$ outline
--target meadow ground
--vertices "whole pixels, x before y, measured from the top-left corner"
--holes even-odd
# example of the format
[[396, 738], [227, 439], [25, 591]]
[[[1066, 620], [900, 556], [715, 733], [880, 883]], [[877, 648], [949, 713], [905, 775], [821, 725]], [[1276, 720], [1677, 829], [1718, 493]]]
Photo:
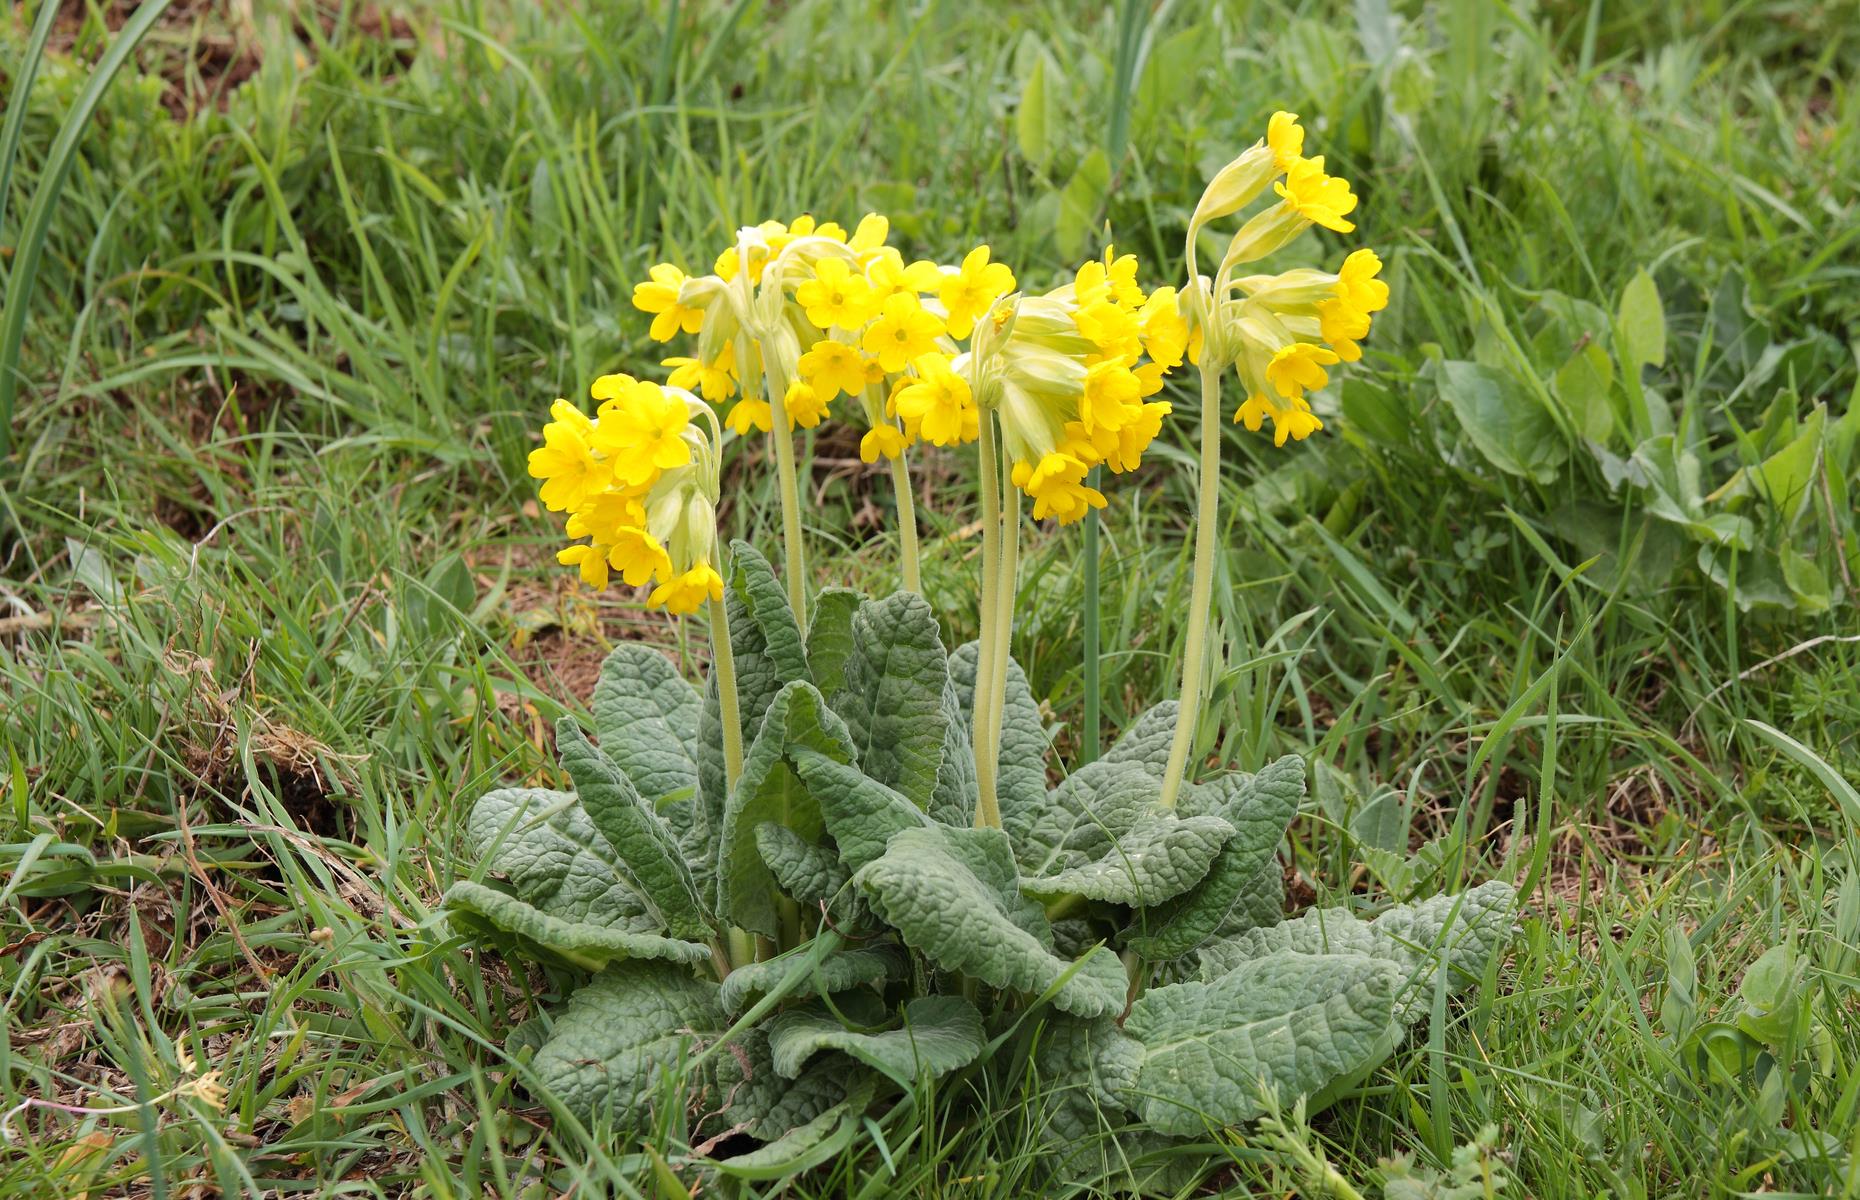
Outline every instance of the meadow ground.
[[[223, 1113], [186, 1098], [103, 1116], [29, 1107], [0, 1148], [0, 1194], [676, 1195], [642, 1150], [545, 1116], [503, 1067], [505, 1032], [552, 1001], [562, 981], [479, 952], [437, 916], [465, 804], [492, 784], [543, 773], [553, 718], [583, 705], [606, 647], [636, 637], [695, 655], [703, 642], [626, 594], [577, 591], [523, 468], [549, 400], [659, 357], [627, 296], [653, 261], [706, 262], [734, 226], [771, 215], [887, 213], [909, 249], [943, 256], [984, 233], [1038, 287], [1111, 238], [1168, 281], [1201, 182], [1283, 107], [1299, 112], [1363, 196], [1357, 239], [1382, 251], [1395, 294], [1360, 367], [1318, 401], [1329, 429], [1287, 451], [1236, 428], [1227, 450], [1219, 614], [1220, 761], [1249, 767], [1285, 750], [1310, 754], [1316, 786], [1284, 854], [1294, 899], [1423, 895], [1494, 875], [1525, 888], [1519, 936], [1500, 968], [1348, 1097], [1322, 1113], [1176, 1150], [1226, 1186], [1275, 1194], [1621, 1196], [1860, 1193], [1860, 623], [1854, 619], [1860, 419], [1860, 15], [1850, 1], [1138, 4], [1082, 18], [1074, 5], [822, 1], [624, 6], [170, 4], [106, 91], [86, 90], [131, 6], [63, 4], [37, 58], [31, 4], [0, 20], [7, 108], [0, 159], [1, 370], [17, 380], [0, 495], [0, 1103], [124, 1104], [168, 1089], [186, 1050], [223, 1072]], [[1181, 637], [1195, 395], [1176, 386], [1169, 450], [1113, 498], [1101, 550], [1105, 723], [1113, 729], [1168, 691]], [[798, 1181], [790, 1195], [1014, 1196], [1036, 1189], [1024, 1097], [950, 1085]], [[1043, 532], [1029, 548], [1016, 650], [1065, 747], [1080, 738], [1083, 568], [1077, 531]], [[888, 488], [843, 433], [822, 427], [809, 481], [817, 579], [888, 591], [896, 531]], [[958, 613], [972, 585], [973, 514], [935, 503], [967, 467], [952, 454], [926, 472], [926, 590]], [[772, 528], [770, 474], [745, 454], [727, 486], [733, 532]], [[18, 64], [40, 63], [22, 104]]]

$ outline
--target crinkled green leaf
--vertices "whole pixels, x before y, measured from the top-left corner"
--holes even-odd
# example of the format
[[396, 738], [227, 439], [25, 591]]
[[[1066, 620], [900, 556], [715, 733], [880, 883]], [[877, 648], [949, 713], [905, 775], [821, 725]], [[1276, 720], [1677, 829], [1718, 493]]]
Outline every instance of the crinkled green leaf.
[[1119, 1125], [1142, 1058], [1142, 1046], [1122, 1032], [1113, 1017], [1102, 1017], [1089, 1020], [1058, 1015], [1045, 1022], [1039, 1033], [1033, 1061], [1038, 1080], [1042, 1120], [1040, 1140], [1051, 1149], [1063, 1149]]
[[1204, 877], [1234, 829], [1219, 816], [1183, 816], [1159, 806], [1161, 779], [1140, 762], [1124, 759], [1091, 763], [1057, 787], [1044, 819], [1024, 831], [1024, 840], [1014, 843], [1027, 890], [1044, 895], [1073, 895], [1127, 905], [1156, 904], [1189, 890]]
[[902, 1082], [927, 1076], [939, 1076], [968, 1064], [981, 1054], [985, 1041], [980, 1015], [969, 1001], [957, 996], [927, 996], [910, 1001], [904, 1008], [902, 1027], [878, 1032], [861, 1032], [849, 1029], [824, 1004], [814, 1002], [781, 1012], [768, 1024], [768, 1041], [777, 1073], [789, 1078], [797, 1077], [808, 1060], [824, 1050], [839, 1050]]
[[928, 811], [935, 821], [954, 826], [972, 825], [979, 797], [979, 789], [968, 717], [963, 712], [957, 685], [953, 678], [946, 676], [940, 705], [944, 731], [941, 747], [941, 756], [934, 790]]
[[1228, 776], [1204, 787], [1203, 798], [1235, 829], [1206, 875], [1194, 888], [1164, 904], [1142, 911], [1126, 932], [1124, 944], [1146, 958], [1161, 961], [1185, 955], [1214, 934], [1242, 894], [1269, 867], [1304, 794], [1306, 771], [1303, 759], [1289, 754], [1268, 765], [1258, 774]]
[[586, 1119], [610, 1111], [616, 1128], [633, 1131], [646, 1124], [650, 1106], [658, 1097], [663, 1075], [679, 1075], [695, 1044], [713, 1039], [720, 1032], [722, 1015], [717, 1005], [717, 985], [696, 979], [687, 968], [662, 963], [628, 962], [606, 969], [573, 994], [556, 1020], [548, 1040], [538, 1049], [531, 1063], [541, 1082], [571, 1110]]
[[696, 743], [702, 702], [699, 694], [658, 650], [640, 644], [626, 643], [617, 646], [604, 661], [591, 703], [601, 749], [627, 777], [648, 804], [658, 810], [666, 797], [681, 793], [695, 794], [697, 783]]
[[757, 827], [770, 822], [789, 828], [806, 841], [817, 840], [824, 831], [820, 808], [807, 784], [793, 771], [788, 755], [796, 747], [804, 747], [843, 762], [851, 762], [853, 751], [846, 729], [810, 683], [799, 681], [785, 685], [771, 704], [755, 738], [745, 755], [742, 773], [726, 807], [718, 848], [718, 907], [735, 925], [773, 938], [780, 932], [773, 879], [757, 847]]
[[635, 932], [623, 926], [607, 926], [563, 919], [498, 889], [469, 881], [458, 881], [447, 891], [443, 903], [452, 912], [455, 925], [485, 933], [499, 932], [517, 937], [523, 947], [545, 950], [583, 969], [595, 970], [624, 959], [658, 959], [687, 963], [698, 963], [710, 957], [708, 948], [702, 943], [673, 939], [654, 932]]
[[906, 943], [946, 970], [967, 974], [996, 987], [1053, 996], [1053, 1003], [1061, 1010], [1089, 1018], [1121, 1010], [1127, 982], [1120, 961], [1102, 947], [1074, 963], [1055, 954], [1052, 931], [1040, 906], [1020, 894], [1016, 868], [1006, 834], [997, 829], [960, 829], [931, 825], [894, 834], [882, 855], [859, 870], [854, 879], [880, 917], [899, 931]]
[[1103, 756], [1102, 761], [1113, 763], [1124, 762], [1137, 763], [1159, 780], [1165, 772], [1177, 722], [1178, 704], [1174, 701], [1164, 701], [1153, 706], [1140, 715]]
[[844, 685], [846, 660], [853, 652], [852, 624], [854, 615], [867, 598], [855, 589], [825, 588], [812, 600], [805, 649], [811, 678], [823, 695], [832, 696]]
[[1248, 962], [1211, 983], [1186, 982], [1149, 990], [1134, 1003], [1123, 1030], [1142, 1045], [1141, 1062], [1125, 1098], [1143, 1119], [1159, 1130], [1182, 1136], [1260, 1116], [1262, 1087], [1272, 1087], [1284, 1103], [1315, 1091], [1371, 1061], [1390, 1022], [1400, 970], [1388, 960], [1353, 954], [1311, 955], [1283, 952]]
[[835, 851], [830, 847], [805, 840], [788, 827], [765, 821], [756, 828], [756, 843], [758, 854], [783, 892], [800, 903], [811, 906], [835, 901], [844, 895], [850, 882], [850, 872], [840, 861]]
[[[890, 948], [873, 947], [842, 950], [824, 957], [811, 972], [801, 991], [805, 995], [830, 995], [855, 988], [879, 986], [902, 971], [900, 955]], [[735, 968], [721, 985], [720, 1002], [725, 1012], [734, 1016], [756, 999], [777, 987], [798, 962], [804, 962], [813, 952], [813, 946], [805, 944], [775, 957]]]
[[[1009, 659], [1002, 722], [997, 788], [1004, 824], [1012, 832], [1018, 823], [1024, 823], [1045, 810], [1048, 800], [1045, 763], [1050, 744], [1039, 709], [1019, 664]], [[973, 698], [979, 650], [976, 642], [963, 644], [950, 658], [949, 670], [955, 688], [964, 728], [973, 729]]]
[[813, 1120], [842, 1102], [858, 1087], [870, 1081], [866, 1068], [835, 1056], [810, 1063], [798, 1077], [790, 1079], [777, 1075], [768, 1045], [766, 1028], [756, 1027], [745, 1031], [718, 1060], [718, 1089], [725, 1101], [724, 1116], [730, 1123], [763, 1140], [773, 1140]]
[[803, 747], [792, 748], [791, 759], [819, 804], [825, 825], [833, 837], [843, 864], [853, 871], [882, 855], [891, 836], [901, 830], [930, 825], [930, 818], [901, 794], [868, 777], [859, 769]]
[[[810, 677], [801, 635], [783, 587], [769, 563], [752, 545], [733, 540], [724, 598], [736, 678], [743, 745], [752, 743], [770, 704], [785, 684]], [[700, 806], [712, 830], [721, 830], [728, 792], [716, 679], [707, 680], [697, 748]]]
[[481, 872], [501, 886], [462, 880], [447, 893], [445, 902], [460, 927], [512, 936], [527, 953], [550, 954], [587, 969], [596, 969], [620, 958], [641, 957], [697, 962], [709, 953], [702, 944], [664, 937], [664, 926], [573, 793], [534, 789], [498, 789], [480, 798], [467, 819], [465, 838], [470, 853], [481, 861]]
[[1381, 958], [1398, 966], [1397, 1018], [1408, 1022], [1423, 1015], [1432, 997], [1435, 971], [1444, 970], [1450, 992], [1480, 977], [1490, 956], [1510, 938], [1515, 891], [1503, 881], [1492, 881], [1463, 893], [1433, 897], [1419, 903], [1394, 907], [1368, 922], [1343, 909], [1310, 910], [1295, 919], [1212, 943], [1200, 951], [1203, 979], [1216, 979], [1257, 959], [1287, 953], [1314, 955], [1349, 953]]
[[862, 770], [871, 778], [899, 792], [920, 808], [928, 808], [935, 790], [946, 728], [942, 706], [947, 674], [947, 660], [934, 614], [920, 594], [900, 591], [881, 600], [865, 600], [854, 615], [851, 623], [852, 650], [844, 662], [844, 685], [832, 697], [832, 706], [849, 728]]
[[873, 1082], [867, 1079], [854, 1083], [846, 1099], [755, 1150], [711, 1163], [720, 1173], [733, 1178], [751, 1181], [787, 1180], [821, 1165], [843, 1154], [862, 1128], [862, 1118], [874, 1094]]
[[562, 764], [574, 781], [581, 804], [638, 885], [645, 899], [655, 908], [670, 936], [682, 939], [704, 939], [711, 933], [705, 905], [699, 900], [692, 874], [671, 831], [646, 804], [613, 762], [592, 745], [572, 718], [564, 717], [557, 725], [557, 751]]

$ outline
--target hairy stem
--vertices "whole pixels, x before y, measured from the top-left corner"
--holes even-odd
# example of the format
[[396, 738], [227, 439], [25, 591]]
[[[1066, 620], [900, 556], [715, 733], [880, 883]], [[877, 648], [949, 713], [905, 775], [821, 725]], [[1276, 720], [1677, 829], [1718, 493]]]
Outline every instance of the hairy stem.
[[1205, 681], [1207, 640], [1216, 552], [1221, 408], [1219, 368], [1209, 361], [1201, 367], [1202, 408], [1198, 495], [1195, 517], [1196, 531], [1189, 617], [1183, 651], [1182, 681], [1176, 726], [1164, 778], [1161, 802], [1165, 808], [1174, 808], [1185, 777], [1199, 719]]
[[982, 517], [982, 547], [980, 617], [977, 670], [973, 702], [974, 723], [973, 732], [978, 786], [977, 827], [1001, 828], [996, 776], [999, 758], [991, 750], [991, 708], [996, 643], [995, 630], [1000, 551], [1000, 469], [992, 411], [981, 413], [979, 446]]
[[922, 593], [919, 538], [916, 522], [914, 498], [908, 468], [902, 453], [891, 461], [890, 466], [901, 538], [901, 559], [903, 585], [906, 591]]
[[742, 733], [735, 667], [725, 604], [720, 600], [710, 600], [709, 613], [713, 651], [712, 671], [718, 687], [719, 713], [722, 730], [727, 786], [733, 790], [742, 771], [743, 759]]
[[764, 381], [771, 412], [771, 437], [775, 450], [778, 486], [781, 501], [784, 550], [784, 568], [789, 601], [799, 627], [804, 631], [807, 627], [806, 602], [806, 570], [794, 446], [794, 431], [790, 428], [785, 406], [786, 379], [779, 379], [773, 371], [765, 374]]
[[[996, 767], [997, 781], [1005, 699], [1006, 681], [1011, 654], [1011, 637], [1017, 593], [1017, 577], [1021, 524], [1021, 507], [1018, 490], [1003, 478], [1004, 529], [996, 582], [995, 648], [990, 679], [990, 714], [988, 758]], [[1007, 466], [1004, 455], [1003, 472], [1005, 477]]]
[[[1092, 509], [1085, 514], [1082, 542], [1084, 599], [1082, 663], [1084, 702], [1079, 759], [1081, 765], [1096, 760], [1101, 750], [1101, 676], [1100, 670], [1101, 638], [1099, 566], [1100, 552], [1100, 518], [1098, 510]], [[1102, 467], [1093, 466], [1087, 481], [1089, 487], [1099, 488]]]

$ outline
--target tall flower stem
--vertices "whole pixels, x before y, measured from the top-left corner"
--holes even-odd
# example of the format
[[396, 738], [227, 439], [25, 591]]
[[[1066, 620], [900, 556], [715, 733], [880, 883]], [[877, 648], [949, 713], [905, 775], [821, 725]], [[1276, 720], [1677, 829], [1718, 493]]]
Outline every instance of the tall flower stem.
[[803, 630], [807, 628], [804, 548], [794, 446], [794, 431], [790, 428], [785, 406], [787, 380], [778, 378], [773, 371], [763, 376], [771, 413], [771, 440], [774, 444], [782, 515], [785, 575], [789, 601], [799, 627]]
[[1165, 808], [1174, 808], [1185, 777], [1199, 719], [1205, 683], [1208, 632], [1216, 551], [1219, 468], [1221, 441], [1220, 371], [1217, 357], [1209, 353], [1201, 368], [1201, 435], [1195, 545], [1188, 626], [1183, 649], [1183, 669], [1177, 720], [1160, 801]]
[[916, 521], [914, 500], [908, 468], [902, 453], [889, 463], [895, 494], [895, 502], [900, 530], [903, 586], [908, 591], [922, 593], [919, 539]]
[[[1084, 598], [1082, 637], [1083, 712], [1079, 758], [1081, 765], [1095, 760], [1101, 751], [1101, 629], [1099, 564], [1100, 556], [1100, 515], [1095, 508], [1085, 513], [1082, 539], [1084, 560], [1083, 581]], [[1095, 489], [1099, 488], [1102, 467], [1093, 466], [1086, 484]]]
[[[1005, 477], [1002, 483], [1005, 512], [1004, 521], [1005, 527], [996, 579], [995, 650], [991, 665], [988, 743], [987, 755], [991, 763], [995, 764], [997, 777], [1005, 706], [1006, 679], [1011, 658], [1011, 636], [1017, 593], [1016, 587], [1021, 527], [1020, 492]], [[1005, 458], [1002, 464], [1004, 477], [1008, 469]]]
[[731, 639], [727, 621], [725, 604], [719, 600], [711, 600], [708, 604], [713, 653], [712, 672], [718, 686], [719, 714], [722, 731], [727, 786], [733, 790], [742, 771], [743, 751], [738, 691]]
[[992, 411], [982, 411], [979, 427], [979, 446], [982, 517], [982, 546], [980, 616], [977, 669], [972, 709], [974, 714], [973, 735], [978, 786], [977, 827], [1000, 828], [1002, 824], [997, 791], [998, 755], [991, 750], [992, 706], [996, 648], [997, 590], [1000, 586], [1000, 464]]

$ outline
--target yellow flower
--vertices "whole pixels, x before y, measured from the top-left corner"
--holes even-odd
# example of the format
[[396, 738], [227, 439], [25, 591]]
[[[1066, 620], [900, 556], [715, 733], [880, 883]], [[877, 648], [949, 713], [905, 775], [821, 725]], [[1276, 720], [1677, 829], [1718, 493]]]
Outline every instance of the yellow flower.
[[558, 551], [559, 564], [577, 566], [581, 580], [589, 587], [598, 590], [606, 588], [609, 580], [609, 567], [606, 547], [598, 545], [575, 544]]
[[938, 293], [947, 314], [948, 331], [952, 337], [965, 338], [970, 335], [977, 317], [983, 314], [995, 300], [1012, 291], [1015, 285], [1014, 275], [1007, 265], [989, 262], [990, 248], [982, 244], [968, 253], [957, 272], [942, 277]]
[[646, 521], [646, 512], [641, 500], [644, 493], [624, 490], [609, 490], [590, 497], [569, 516], [565, 530], [569, 538], [591, 537], [594, 542], [610, 544], [615, 541], [621, 528], [631, 526], [643, 527]]
[[1300, 217], [1337, 232], [1349, 233], [1356, 227], [1344, 217], [1357, 206], [1357, 197], [1351, 192], [1348, 180], [1324, 174], [1324, 156], [1301, 158], [1290, 164], [1285, 181], [1274, 184], [1275, 191]]
[[723, 586], [721, 575], [706, 561], [700, 560], [685, 572], [664, 580], [649, 596], [648, 603], [676, 614], [694, 614], [708, 600], [722, 600]]
[[1341, 361], [1339, 355], [1330, 349], [1312, 343], [1294, 342], [1279, 349], [1266, 365], [1265, 372], [1268, 383], [1282, 395], [1294, 401], [1300, 399], [1305, 389], [1318, 390], [1329, 384], [1329, 377], [1323, 368]]
[[665, 549], [658, 539], [642, 527], [629, 525], [618, 529], [608, 551], [608, 562], [613, 569], [621, 572], [624, 581], [628, 586], [637, 587], [646, 585], [655, 574], [663, 577], [671, 573], [671, 563]]
[[1104, 508], [1106, 501], [1102, 493], [1082, 483], [1090, 465], [1075, 455], [1058, 451], [1044, 455], [1037, 466], [1024, 461], [1015, 462], [1011, 475], [1012, 482], [1034, 500], [1033, 516], [1036, 520], [1054, 517], [1063, 525], [1078, 521], [1092, 508]]
[[1298, 115], [1281, 110], [1274, 113], [1269, 119], [1268, 130], [1266, 139], [1276, 166], [1280, 172], [1287, 172], [1302, 156], [1305, 132], [1298, 124]]
[[1263, 420], [1270, 419], [1274, 427], [1274, 446], [1283, 446], [1288, 438], [1301, 441], [1324, 426], [1302, 397], [1293, 398], [1283, 409], [1261, 392], [1249, 396], [1236, 412], [1234, 419], [1236, 423], [1243, 423], [1248, 430], [1256, 432], [1261, 428]]
[[1188, 321], [1181, 315], [1177, 290], [1171, 285], [1153, 291], [1138, 314], [1144, 349], [1155, 364], [1167, 371], [1181, 366], [1189, 344], [1190, 334]]
[[726, 425], [740, 436], [747, 436], [751, 430], [767, 433], [771, 431], [773, 426], [771, 406], [764, 399], [746, 396], [731, 407], [726, 419]]
[[867, 213], [860, 221], [847, 243], [863, 266], [884, 247], [889, 235], [888, 219], [881, 214]]
[[862, 276], [855, 274], [842, 258], [823, 258], [816, 265], [814, 278], [803, 283], [796, 289], [796, 299], [805, 310], [809, 321], [819, 328], [857, 328], [870, 319], [876, 307], [872, 287]]
[[592, 445], [594, 426], [588, 417], [568, 401], [557, 399], [551, 409], [552, 420], [543, 429], [544, 445], [532, 451], [528, 457], [528, 471], [532, 477], [544, 480], [539, 494], [549, 511], [577, 509], [589, 496], [608, 488], [612, 477], [611, 466], [594, 456]]
[[715, 360], [707, 364], [698, 358], [674, 356], [663, 360], [661, 365], [673, 368], [666, 381], [669, 386], [700, 392], [706, 401], [720, 403], [729, 398], [736, 390], [734, 375], [734, 344], [726, 342]]
[[649, 330], [650, 336], [656, 341], [667, 342], [681, 330], [689, 335], [701, 331], [704, 313], [701, 308], [687, 307], [679, 303], [680, 290], [686, 278], [683, 272], [671, 264], [662, 263], [651, 267], [649, 281], [635, 284], [632, 301], [636, 308], [655, 315]]
[[784, 408], [789, 427], [814, 428], [829, 415], [828, 403], [831, 397], [822, 397], [821, 393], [804, 382], [797, 380], [790, 384], [784, 395]]
[[1335, 289], [1337, 296], [1361, 312], [1372, 313], [1387, 308], [1390, 292], [1387, 283], [1377, 278], [1382, 266], [1380, 258], [1372, 249], [1360, 248], [1349, 255], [1340, 269]]
[[874, 463], [881, 457], [890, 460], [897, 459], [908, 443], [904, 432], [895, 426], [888, 423], [874, 425], [862, 438], [860, 444], [860, 456], [862, 461], [869, 464]]
[[913, 360], [918, 378], [894, 393], [892, 404], [897, 414], [915, 435], [940, 446], [963, 444], [979, 437], [979, 411], [974, 403], [969, 383], [952, 370], [947, 356], [926, 352]]
[[1146, 297], [1136, 279], [1139, 263], [1134, 253], [1116, 257], [1114, 247], [1107, 245], [1102, 259], [1085, 263], [1075, 275], [1074, 289], [1076, 302], [1082, 307], [1102, 298], [1128, 308], [1142, 305]]
[[936, 338], [944, 332], [944, 323], [925, 309], [914, 295], [902, 291], [887, 298], [878, 317], [865, 331], [862, 341], [863, 349], [876, 356], [886, 373], [895, 373], [904, 369], [907, 363], [933, 350]]
[[[612, 465], [615, 478], [628, 487], [642, 487], [651, 483], [662, 471], [682, 466], [691, 461], [691, 448], [683, 436], [690, 418], [685, 404], [655, 383], [636, 381], [624, 376], [610, 376], [596, 382], [596, 394], [614, 392], [601, 406], [593, 443]], [[617, 389], [607, 381], [618, 379], [627, 381]]]
[[854, 346], [828, 339], [816, 342], [810, 350], [798, 359], [798, 370], [803, 380], [829, 400], [841, 393], [851, 396], [859, 395], [868, 384], [867, 361]]
[[886, 300], [895, 295], [904, 294], [914, 299], [917, 294], [937, 291], [941, 285], [942, 273], [937, 264], [924, 260], [917, 260], [906, 266], [898, 249], [882, 245], [876, 249], [866, 267], [866, 274], [877, 298]]
[[1130, 370], [1116, 362], [1102, 362], [1088, 368], [1084, 389], [1079, 399], [1080, 422], [1088, 434], [1094, 434], [1100, 430], [1113, 431], [1120, 429], [1133, 418], [1141, 407], [1141, 382]]
[[1093, 360], [1117, 360], [1127, 364], [1135, 362], [1142, 352], [1141, 329], [1137, 311], [1119, 306], [1106, 298], [1099, 298], [1079, 308], [1073, 316], [1079, 332], [1097, 347], [1098, 352]]

